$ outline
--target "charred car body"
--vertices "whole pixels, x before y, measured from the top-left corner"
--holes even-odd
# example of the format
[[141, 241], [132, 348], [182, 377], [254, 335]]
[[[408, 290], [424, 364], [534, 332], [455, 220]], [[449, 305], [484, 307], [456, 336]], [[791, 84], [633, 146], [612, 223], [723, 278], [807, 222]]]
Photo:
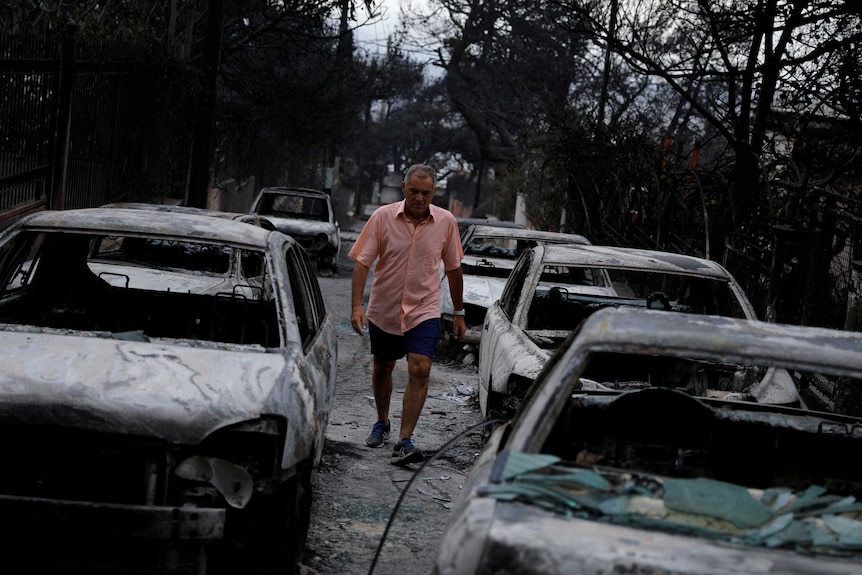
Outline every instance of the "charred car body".
[[[0, 511], [23, 541], [75, 542], [70, 548], [86, 554], [85, 540], [99, 545], [84, 561], [135, 544], [220, 557], [209, 566], [227, 566], [226, 558], [243, 556], [289, 572], [303, 546], [309, 511], [311, 475], [320, 458], [335, 385], [336, 336], [304, 249], [280, 232], [216, 217], [115, 207], [38, 213], [14, 224], [0, 235], [0, 420], [3, 450], [17, 465], [0, 477]], [[175, 568], [168, 558], [163, 570]]]
[[138, 209], [148, 210], [158, 212], [163, 212], [182, 213], [196, 215], [201, 215], [223, 219], [238, 221], [263, 228], [271, 231], [276, 229], [273, 223], [266, 218], [255, 214], [249, 214], [234, 212], [227, 212], [181, 205], [165, 204], [159, 204], [140, 202], [118, 202], [103, 205], [102, 207], [109, 208]]
[[485, 218], [463, 217], [455, 217], [459, 228], [459, 234], [463, 237], [465, 233], [469, 231], [472, 226], [477, 225], [483, 225], [506, 228], [527, 229], [525, 225], [506, 220], [502, 220]]
[[[519, 255], [524, 251], [539, 244], [563, 244], [567, 243], [584, 244], [590, 243], [584, 236], [529, 229], [504, 222], [505, 226], [489, 225], [471, 225], [461, 235], [464, 257], [462, 261], [463, 285], [463, 300], [467, 332], [463, 338], [464, 342], [476, 344], [481, 340], [485, 315], [489, 307], [498, 299]], [[444, 324], [443, 334], [451, 333], [454, 308], [447, 282], [441, 282], [441, 314]]]
[[[491, 306], [485, 319], [479, 355], [479, 399], [482, 412], [486, 417], [510, 416], [548, 358], [576, 326], [592, 313], [604, 307], [630, 306], [749, 319], [757, 319], [753, 307], [732, 275], [716, 262], [686, 255], [638, 249], [585, 245], [544, 245], [529, 249], [521, 255], [498, 301]], [[760, 381], [738, 391], [751, 399], [767, 403], [797, 404], [800, 400], [796, 387], [786, 372], [770, 371]]]
[[262, 188], [252, 204], [251, 213], [267, 217], [278, 230], [292, 237], [304, 247], [321, 275], [329, 275], [337, 271], [338, 260], [340, 251], [340, 225], [335, 219], [330, 196], [322, 191], [304, 188], [278, 187]]
[[862, 470], [852, 454], [862, 447], [862, 418], [728, 399], [723, 391], [737, 380], [758, 379], [763, 371], [777, 368], [800, 379], [827, 378], [859, 386], [862, 375], [862, 338], [858, 333], [630, 308], [602, 309], [586, 319], [545, 367], [513, 419], [495, 428], [452, 510], [436, 559], [434, 575], [652, 573], [712, 575], [747, 574], [817, 575], [862, 573], [862, 501]]

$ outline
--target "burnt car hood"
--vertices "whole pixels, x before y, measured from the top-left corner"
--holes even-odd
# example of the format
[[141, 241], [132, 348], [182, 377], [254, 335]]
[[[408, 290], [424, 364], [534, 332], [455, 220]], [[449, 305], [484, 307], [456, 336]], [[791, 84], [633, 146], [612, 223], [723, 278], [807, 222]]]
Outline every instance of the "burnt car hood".
[[290, 235], [302, 235], [331, 234], [335, 232], [333, 223], [307, 219], [291, 218], [281, 218], [273, 216], [266, 216], [280, 232]]
[[[686, 574], [719, 573], [726, 574], [777, 573], [799, 575], [847, 575], [859, 573], [860, 562], [821, 556], [809, 557], [783, 549], [758, 548], [605, 523], [564, 516], [518, 502], [498, 501], [491, 511], [475, 507], [474, 525], [484, 525], [489, 514], [493, 519], [481, 552], [481, 565], [471, 574], [480, 575], [504, 572], [526, 575], [542, 575], [550, 573], [579, 573], [584, 565], [601, 565], [606, 573], [665, 573]], [[464, 548], [474, 544], [470, 532], [461, 543]]]
[[465, 275], [463, 278], [463, 302], [487, 308], [499, 298], [502, 292], [506, 282], [506, 278], [500, 278]]
[[213, 431], [226, 425], [259, 417], [267, 408], [267, 401], [287, 364], [283, 356], [263, 351], [189, 346], [39, 332], [0, 331], [0, 416], [4, 421], [51, 425], [158, 438], [174, 443], [197, 444]]
[[[505, 278], [486, 277], [464, 274], [463, 279], [463, 303], [483, 308], [487, 310], [493, 303], [499, 299], [506, 282]], [[443, 287], [441, 291], [441, 313], [452, 317], [454, 306], [446, 279], [442, 280]]]

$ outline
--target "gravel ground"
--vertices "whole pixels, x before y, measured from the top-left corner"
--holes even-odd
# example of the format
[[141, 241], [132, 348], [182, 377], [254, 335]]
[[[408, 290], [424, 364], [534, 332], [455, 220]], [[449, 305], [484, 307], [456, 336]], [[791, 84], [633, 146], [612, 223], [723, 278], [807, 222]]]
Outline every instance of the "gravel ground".
[[[327, 432], [322, 463], [314, 479], [312, 517], [304, 562], [306, 572], [322, 575], [385, 574], [429, 573], [453, 501], [461, 489], [472, 465], [481, 450], [481, 432], [469, 433], [420, 471], [420, 463], [402, 469], [389, 463], [393, 438], [382, 448], [370, 449], [363, 443], [376, 417], [371, 386], [372, 363], [367, 337], [357, 335], [350, 326], [350, 290], [352, 263], [346, 257], [350, 239], [342, 245], [342, 260], [339, 274], [319, 280], [327, 306], [338, 327], [338, 374], [336, 394]], [[426, 453], [426, 461], [449, 441], [481, 421], [476, 398], [477, 380], [476, 367], [463, 362], [463, 352], [435, 358], [432, 368], [428, 397], [414, 435], [415, 443]], [[394, 439], [400, 422], [401, 402], [407, 377], [406, 363], [403, 359], [396, 365], [391, 412]], [[378, 547], [391, 519], [388, 535], [378, 555]], [[394, 515], [396, 504], [412, 479], [411, 483]]]

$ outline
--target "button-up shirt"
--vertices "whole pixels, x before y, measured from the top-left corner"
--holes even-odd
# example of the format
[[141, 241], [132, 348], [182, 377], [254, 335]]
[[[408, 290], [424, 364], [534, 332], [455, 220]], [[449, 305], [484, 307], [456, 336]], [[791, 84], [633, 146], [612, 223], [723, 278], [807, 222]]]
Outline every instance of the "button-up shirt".
[[456, 220], [449, 211], [430, 204], [430, 217], [416, 226], [404, 214], [404, 201], [399, 201], [379, 208], [372, 214], [349, 253], [352, 259], [370, 268], [377, 259], [366, 317], [378, 327], [389, 333], [400, 335], [424, 321], [440, 317], [441, 260], [446, 272], [460, 267], [463, 254]]

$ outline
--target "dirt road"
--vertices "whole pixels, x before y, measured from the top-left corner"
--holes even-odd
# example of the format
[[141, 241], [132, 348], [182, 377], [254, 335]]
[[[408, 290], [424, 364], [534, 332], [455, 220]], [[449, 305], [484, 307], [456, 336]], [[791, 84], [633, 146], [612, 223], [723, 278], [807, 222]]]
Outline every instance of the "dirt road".
[[[338, 372], [336, 396], [327, 432], [322, 464], [314, 480], [312, 518], [304, 563], [312, 573], [323, 575], [395, 575], [428, 573], [450, 508], [481, 448], [481, 433], [473, 433], [450, 448], [417, 476], [403, 500], [372, 572], [376, 550], [398, 499], [419, 465], [402, 468], [391, 465], [389, 459], [400, 422], [402, 396], [407, 377], [405, 360], [396, 365], [391, 415], [394, 436], [383, 448], [371, 449], [363, 444], [376, 418], [370, 381], [371, 367], [368, 339], [355, 333], [350, 326], [350, 290], [352, 263], [343, 258], [338, 276], [319, 279], [327, 306], [339, 329]], [[429, 457], [450, 440], [481, 420], [475, 396], [477, 379], [475, 367], [438, 358], [432, 366], [428, 397], [414, 435], [416, 443]], [[346, 254], [349, 244], [341, 249]]]

